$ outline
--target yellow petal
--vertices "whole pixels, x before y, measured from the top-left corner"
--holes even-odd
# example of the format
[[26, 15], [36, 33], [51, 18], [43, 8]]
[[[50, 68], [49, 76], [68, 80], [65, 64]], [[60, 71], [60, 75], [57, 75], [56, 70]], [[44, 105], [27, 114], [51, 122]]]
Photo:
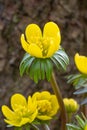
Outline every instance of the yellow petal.
[[20, 127], [21, 125], [19, 121], [15, 120], [5, 120], [7, 119], [3, 120], [8, 124], [13, 126]]
[[47, 101], [50, 97], [51, 96], [49, 92], [48, 91], [45, 91], [41, 92], [35, 92], [32, 97], [33, 100], [36, 100], [34, 99], [38, 100], [42, 100], [45, 99], [43, 100], [47, 99]]
[[73, 99], [69, 99], [69, 101], [71, 108], [72, 111], [75, 112], [78, 110], [79, 106], [77, 102]]
[[84, 74], [87, 74], [87, 57], [85, 56], [81, 56], [77, 53], [76, 52], [75, 59], [75, 63], [79, 71]]
[[22, 118], [24, 119], [16, 120], [5, 120], [7, 119], [3, 120], [8, 124], [13, 125], [11, 126], [22, 127], [20, 126], [24, 125], [29, 122], [29, 119], [27, 118]]
[[42, 36], [41, 30], [40, 29], [38, 25], [34, 24], [31, 24], [27, 26], [25, 32], [26, 38], [29, 43], [34, 43], [34, 45], [37, 41], [38, 43], [39, 38], [43, 37]]
[[28, 100], [28, 108], [30, 111], [30, 113], [34, 113], [37, 108], [37, 106], [36, 99], [32, 100], [32, 99], [29, 95]]
[[47, 44], [49, 45], [47, 57], [51, 57], [55, 52], [56, 51], [58, 50], [60, 45], [61, 39], [60, 31], [58, 26], [56, 26], [58, 25], [53, 22], [47, 22], [49, 23], [45, 24], [44, 29], [43, 36], [45, 40], [47, 37]]
[[59, 48], [59, 45], [55, 46], [56, 45], [55, 41], [52, 41], [50, 44], [49, 48], [48, 49], [47, 57], [51, 57]]
[[30, 122], [31, 120], [28, 118], [22, 118], [21, 122], [20, 123], [19, 122], [20, 126], [25, 125], [25, 124]]
[[19, 124], [14, 121], [16, 120], [10, 120], [4, 119], [5, 122], [10, 125], [19, 127], [20, 125]]
[[32, 97], [32, 100], [40, 100], [41, 98], [40, 92], [35, 92]]
[[26, 108], [27, 104], [26, 100], [24, 96], [20, 94], [14, 94], [11, 98], [11, 105], [14, 111], [19, 107], [17, 106], [23, 106], [24, 107], [25, 106]]
[[22, 34], [21, 37], [21, 43], [24, 50], [28, 53], [29, 53], [29, 43], [27, 43], [25, 39], [24, 34]]
[[44, 27], [43, 36], [50, 37], [60, 37], [60, 31], [58, 26], [56, 26], [58, 25], [53, 22], [49, 22], [47, 23], [46, 23]]
[[16, 117], [15, 116], [14, 112], [9, 109], [5, 104], [4, 106], [3, 104], [2, 109], [3, 114], [7, 119], [12, 120]]
[[57, 99], [55, 95], [52, 95], [50, 99], [51, 104], [52, 108], [52, 111], [50, 111], [50, 116], [54, 116], [58, 111], [59, 109], [59, 105]]
[[[60, 44], [61, 40], [61, 36], [59, 27], [57, 26], [58, 25], [53, 22], [49, 22], [45, 24], [43, 33], [43, 37], [47, 37], [54, 38], [53, 42], [55, 47], [58, 48]], [[49, 41], [50, 43], [52, 42], [50, 41]], [[50, 38], [50, 40], [51, 40], [51, 39]]]
[[41, 95], [41, 100], [45, 99], [44, 100], [46, 99], [49, 100], [51, 96], [51, 95], [48, 91], [44, 91], [40, 93]]
[[41, 120], [48, 120], [52, 119], [52, 117], [45, 115], [43, 115], [39, 116], [38, 114], [37, 118]]
[[35, 44], [30, 44], [28, 49], [30, 50], [28, 50], [30, 55], [33, 56], [37, 57], [38, 58], [42, 58], [42, 52], [40, 48]]

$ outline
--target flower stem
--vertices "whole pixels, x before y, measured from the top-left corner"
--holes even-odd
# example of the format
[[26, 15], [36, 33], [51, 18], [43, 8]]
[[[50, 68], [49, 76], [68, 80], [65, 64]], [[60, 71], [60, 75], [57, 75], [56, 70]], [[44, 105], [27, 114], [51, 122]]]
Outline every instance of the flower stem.
[[72, 115], [72, 113], [68, 113], [67, 116], [68, 119], [67, 120], [68, 123], [71, 123]]
[[57, 98], [59, 106], [60, 106], [61, 115], [61, 119], [62, 123], [61, 126], [61, 130], [66, 130], [66, 121], [67, 123], [66, 113], [63, 101], [61, 93], [58, 85], [55, 79], [55, 76], [53, 72], [52, 74], [51, 81], [50, 82], [52, 86], [52, 88]]

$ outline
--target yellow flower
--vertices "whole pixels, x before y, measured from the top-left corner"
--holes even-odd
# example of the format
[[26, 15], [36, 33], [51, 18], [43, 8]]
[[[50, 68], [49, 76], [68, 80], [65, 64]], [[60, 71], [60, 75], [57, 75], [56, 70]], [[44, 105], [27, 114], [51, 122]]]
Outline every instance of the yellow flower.
[[57, 25], [58, 24], [56, 24], [53, 22], [50, 22], [46, 23], [43, 30], [43, 35], [41, 31], [41, 30], [38, 25], [34, 24], [31, 24], [27, 26], [25, 32], [25, 36], [23, 33], [21, 36], [21, 42], [22, 46], [26, 52], [30, 54], [32, 56], [39, 58], [46, 58], [50, 57], [59, 49], [60, 45], [61, 38], [60, 31]]
[[75, 55], [75, 63], [79, 71], [84, 74], [87, 74], [87, 57], [85, 56], [80, 56], [77, 52]]
[[59, 106], [57, 102], [56, 96], [55, 95], [51, 95], [48, 91], [45, 91], [41, 92], [36, 92], [34, 95], [33, 93], [32, 100], [35, 100], [36, 98], [37, 104], [38, 113], [37, 118], [41, 120], [48, 120], [52, 119], [52, 118], [57, 112], [59, 108]]
[[68, 99], [69, 98], [64, 98], [63, 100], [67, 113], [72, 113], [77, 111], [79, 107], [78, 103], [73, 99], [72, 98]]
[[20, 94], [14, 94], [11, 98], [11, 104], [12, 110], [10, 109], [5, 105], [2, 106], [2, 111], [5, 117], [6, 117], [5, 122], [13, 126], [15, 126], [19, 127], [27, 123], [29, 123], [33, 122], [37, 115], [37, 111], [36, 107], [37, 107], [35, 100], [33, 102], [30, 96], [28, 98], [28, 103], [26, 100], [24, 96]]

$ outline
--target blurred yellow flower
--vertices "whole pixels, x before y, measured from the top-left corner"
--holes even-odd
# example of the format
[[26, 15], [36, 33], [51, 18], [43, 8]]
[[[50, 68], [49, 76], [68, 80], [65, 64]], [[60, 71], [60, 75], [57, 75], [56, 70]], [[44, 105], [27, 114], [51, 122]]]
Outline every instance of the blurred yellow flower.
[[23, 33], [21, 36], [21, 42], [22, 46], [26, 52], [30, 54], [32, 56], [39, 58], [46, 58], [50, 57], [59, 49], [60, 45], [61, 37], [59, 27], [53, 22], [50, 22], [46, 23], [43, 30], [43, 35], [41, 31], [41, 30], [37, 24], [31, 24], [27, 26], [25, 32], [25, 36]]
[[87, 130], [87, 123], [86, 125], [84, 130]]
[[14, 94], [11, 98], [11, 104], [12, 110], [10, 109], [5, 105], [2, 106], [2, 111], [5, 117], [6, 117], [5, 122], [13, 126], [19, 127], [26, 124], [26, 123], [30, 123], [33, 122], [37, 115], [37, 112], [38, 114], [36, 107], [37, 109], [37, 106], [35, 100], [33, 102], [32, 99], [29, 95], [28, 99], [28, 103], [26, 100], [24, 96], [20, 94]]
[[41, 92], [37, 92], [33, 94], [32, 99], [32, 100], [36, 100], [37, 101], [37, 105], [38, 113], [37, 118], [41, 120], [48, 120], [52, 119], [52, 117], [56, 114], [59, 109], [59, 106], [55, 95], [51, 95], [48, 91], [45, 91]]
[[75, 55], [75, 63], [79, 71], [84, 74], [87, 74], [87, 57], [85, 56], [80, 56], [77, 52]]
[[69, 100], [68, 98], [64, 98], [63, 100], [67, 113], [72, 113], [77, 111], [79, 107], [78, 103], [76, 102], [77, 101], [71, 98]]

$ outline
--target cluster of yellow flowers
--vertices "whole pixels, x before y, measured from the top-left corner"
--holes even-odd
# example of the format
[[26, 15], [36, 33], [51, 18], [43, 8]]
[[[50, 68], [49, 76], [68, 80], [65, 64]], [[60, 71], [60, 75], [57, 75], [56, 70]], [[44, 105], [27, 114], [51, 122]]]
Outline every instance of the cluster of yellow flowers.
[[[5, 117], [6, 117], [5, 122], [13, 126], [20, 127], [23, 125], [25, 125], [27, 123], [33, 123], [36, 119], [40, 120], [45, 121], [52, 119], [58, 111], [59, 109], [59, 105], [55, 95], [50, 94], [48, 91], [44, 91], [42, 92], [36, 92], [31, 96], [28, 97], [28, 101], [23, 95], [16, 93], [18, 94], [14, 94], [11, 98], [11, 105], [12, 111], [8, 106], [4, 105], [2, 107], [2, 111]], [[53, 56], [55, 52], [59, 50], [60, 48], [61, 37], [59, 27], [53, 22], [49, 22], [45, 24], [42, 34], [41, 30], [38, 25], [34, 24], [31, 24], [27, 26], [25, 32], [25, 36], [23, 33], [21, 36], [21, 42], [22, 46], [26, 52], [30, 54], [32, 57], [39, 58], [49, 58]], [[81, 56], [77, 53], [76, 52], [75, 59], [75, 63], [79, 71], [84, 74], [87, 74], [87, 57], [83, 56]], [[79, 107], [78, 103], [73, 99], [68, 99], [66, 98], [63, 100], [67, 113], [73, 112], [72, 113], [77, 111]], [[87, 126], [86, 124], [85, 130], [87, 130]], [[56, 55], [55, 58], [57, 59]]]
[[36, 92], [31, 96], [33, 97], [29, 96], [27, 101], [26, 99], [23, 95], [19, 94], [18, 93], [13, 95], [11, 98], [11, 106], [12, 110], [7, 107], [9, 106], [3, 105], [2, 107], [2, 111], [5, 117], [6, 117], [5, 122], [13, 126], [19, 127], [26, 124], [27, 123], [31, 123], [36, 120], [34, 119], [44, 120], [44, 121], [52, 119], [52, 117], [56, 114], [59, 109], [59, 106], [57, 102], [56, 96], [51, 94], [47, 91], [42, 91], [44, 92]]

